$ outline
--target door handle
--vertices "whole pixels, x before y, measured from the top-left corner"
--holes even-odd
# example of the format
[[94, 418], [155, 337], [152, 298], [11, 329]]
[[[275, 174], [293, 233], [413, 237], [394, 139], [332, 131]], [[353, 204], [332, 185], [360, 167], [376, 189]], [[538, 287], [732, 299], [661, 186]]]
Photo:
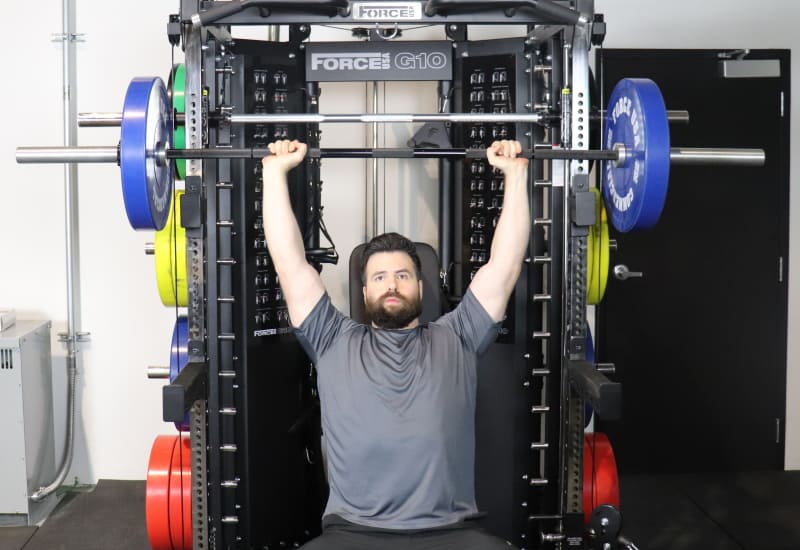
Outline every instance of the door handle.
[[615, 277], [616, 278], [621, 281], [624, 281], [630, 278], [643, 278], [643, 272], [630, 271], [626, 265], [622, 264], [619, 264], [614, 266], [613, 272]]

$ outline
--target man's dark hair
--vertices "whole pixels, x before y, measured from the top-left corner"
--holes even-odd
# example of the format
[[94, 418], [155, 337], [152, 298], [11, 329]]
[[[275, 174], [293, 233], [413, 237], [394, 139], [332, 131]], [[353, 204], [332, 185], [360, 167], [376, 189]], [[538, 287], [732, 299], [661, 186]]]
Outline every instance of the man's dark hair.
[[369, 258], [374, 254], [380, 252], [390, 252], [397, 251], [404, 252], [410, 256], [415, 266], [417, 279], [421, 279], [421, 262], [414, 243], [406, 237], [394, 232], [390, 232], [376, 236], [368, 242], [362, 253], [361, 262], [361, 274], [362, 284], [366, 285], [366, 268]]

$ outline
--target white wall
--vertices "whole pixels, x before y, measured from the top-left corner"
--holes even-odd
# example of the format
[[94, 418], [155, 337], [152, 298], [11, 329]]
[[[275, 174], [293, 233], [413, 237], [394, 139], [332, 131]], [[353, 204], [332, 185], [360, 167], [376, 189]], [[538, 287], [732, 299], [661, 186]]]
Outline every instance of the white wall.
[[[175, 311], [160, 305], [155, 284], [153, 258], [143, 254], [144, 243], [152, 240], [152, 232], [133, 232], [125, 218], [117, 168], [108, 164], [80, 167], [81, 329], [92, 332], [91, 342], [81, 348], [75, 458], [68, 479], [90, 484], [101, 478], [144, 479], [150, 446], [156, 434], [173, 432], [161, 422], [161, 382], [146, 379], [146, 365], [166, 364]], [[0, 165], [5, 178], [0, 187], [0, 233], [3, 253], [0, 268], [0, 307], [16, 307], [20, 318], [45, 318], [54, 320], [54, 333], [64, 329], [66, 315], [63, 169], [58, 166], [16, 165], [13, 152], [17, 145], [57, 145], [61, 143], [61, 46], [50, 42], [50, 35], [61, 31], [60, 1], [45, 0], [35, 4], [12, 1], [5, 59], [6, 79], [0, 97], [6, 109], [4, 130], [0, 135]], [[608, 25], [607, 47], [791, 48], [796, 40], [791, 25], [800, 15], [800, 6], [789, 0], [742, 4], [734, 9], [728, 1], [597, 0], [597, 11], [605, 12]], [[78, 49], [78, 111], [119, 111], [129, 81], [133, 76], [168, 75], [171, 53], [165, 34], [168, 13], [177, 10], [177, 1], [142, 0], [134, 5], [94, 0], [77, 0], [78, 31], [87, 35]], [[347, 308], [346, 263], [350, 249], [365, 238], [365, 181], [372, 172], [366, 161], [330, 160], [323, 165], [323, 200], [327, 225], [343, 258], [338, 267], [325, 269], [324, 278], [337, 306]], [[386, 187], [380, 194], [379, 230], [397, 230], [436, 246], [437, 195], [433, 162], [385, 161]], [[792, 437], [792, 429], [800, 425], [800, 406], [793, 406], [792, 395], [800, 396], [800, 349], [790, 336], [797, 333], [800, 305], [800, 271], [790, 277], [790, 319], [787, 467], [800, 469], [800, 435]], [[387, 84], [378, 104], [388, 112], [434, 112], [436, 104], [433, 84]], [[371, 88], [360, 84], [325, 84], [322, 97], [322, 112], [368, 112], [371, 108]], [[57, 449], [60, 454], [64, 430], [64, 348], [53, 338]], [[324, 125], [323, 146], [371, 145], [370, 128]], [[80, 145], [115, 145], [118, 129], [80, 129]], [[403, 145], [414, 130], [405, 125], [380, 128], [380, 146]], [[330, 29], [314, 30], [314, 40], [347, 39], [347, 33]], [[441, 30], [425, 29], [407, 33], [408, 40], [441, 38]], [[792, 195], [792, 235], [798, 230], [800, 199]], [[792, 242], [791, 265], [800, 258], [800, 244]], [[486, 30], [481, 36], [499, 36], [506, 31]], [[680, 19], [681, 8], [692, 14], [688, 20]]]

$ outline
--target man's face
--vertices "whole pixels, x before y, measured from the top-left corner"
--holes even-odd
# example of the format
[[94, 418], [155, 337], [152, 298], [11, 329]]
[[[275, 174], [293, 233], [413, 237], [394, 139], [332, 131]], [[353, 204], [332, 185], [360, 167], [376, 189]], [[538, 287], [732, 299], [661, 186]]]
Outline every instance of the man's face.
[[366, 278], [363, 294], [368, 322], [377, 328], [389, 329], [412, 328], [418, 325], [418, 319], [422, 309], [422, 283], [417, 277], [413, 260], [406, 252], [393, 251], [374, 253], [369, 259], [365, 268]]

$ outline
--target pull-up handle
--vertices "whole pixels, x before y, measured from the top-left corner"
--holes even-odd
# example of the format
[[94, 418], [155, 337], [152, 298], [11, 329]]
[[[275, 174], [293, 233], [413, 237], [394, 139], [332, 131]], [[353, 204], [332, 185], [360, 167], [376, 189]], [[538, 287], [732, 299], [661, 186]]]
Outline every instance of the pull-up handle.
[[554, 23], [570, 25], [574, 25], [580, 20], [581, 14], [574, 10], [557, 4], [551, 0], [499, 0], [488, 2], [484, 0], [427, 0], [424, 11], [427, 16], [434, 16], [440, 13], [460, 9], [465, 11], [476, 12], [499, 8], [516, 8], [521, 7], [530, 8], [546, 17]]
[[228, 2], [220, 3], [206, 11], [194, 14], [191, 19], [195, 26], [209, 25], [223, 18], [240, 12], [247, 8], [253, 7], [272, 8], [288, 8], [295, 9], [300, 7], [310, 12], [322, 12], [334, 15], [338, 12], [346, 12], [349, 8], [349, 0], [232, 0]]

